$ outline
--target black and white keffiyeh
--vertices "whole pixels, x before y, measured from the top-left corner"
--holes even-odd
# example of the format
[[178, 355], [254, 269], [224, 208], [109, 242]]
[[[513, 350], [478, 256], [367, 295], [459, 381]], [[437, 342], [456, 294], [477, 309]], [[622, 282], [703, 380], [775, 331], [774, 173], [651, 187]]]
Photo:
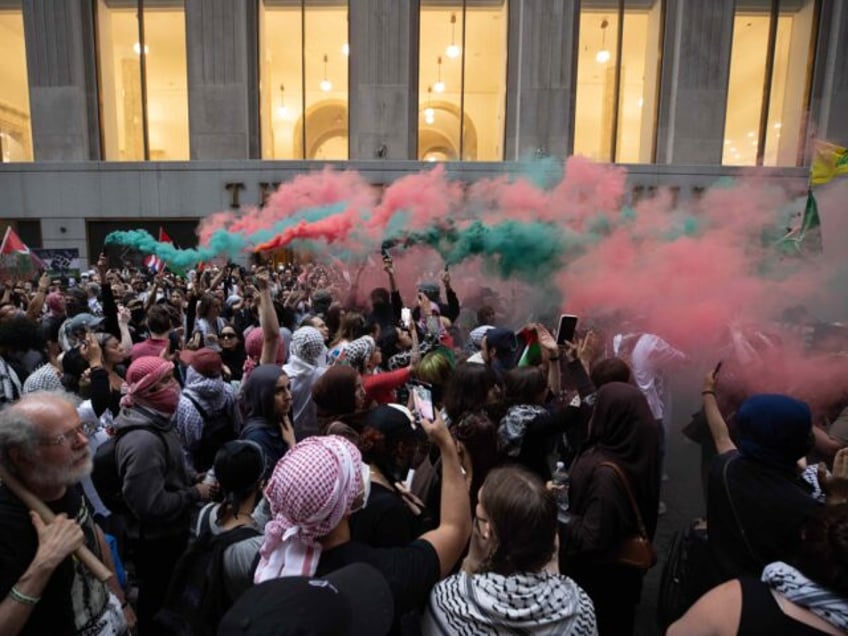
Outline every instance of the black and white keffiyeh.
[[761, 579], [765, 583], [784, 596], [791, 602], [807, 609], [832, 625], [842, 631], [848, 631], [848, 601], [834, 592], [811, 580], [795, 568], [783, 562], [778, 561], [770, 564], [764, 568]]
[[426, 635], [455, 634], [495, 635], [509, 633], [534, 634], [553, 634], [573, 636], [594, 635], [597, 631], [594, 609], [591, 599], [572, 579], [562, 575], [544, 572], [536, 573], [521, 573], [505, 576], [493, 573], [473, 574], [461, 572], [438, 583], [433, 589], [422, 624], [422, 633]]
[[515, 458], [520, 455], [521, 450], [528, 423], [546, 412], [543, 406], [524, 404], [511, 406], [500, 421], [498, 429], [498, 440], [499, 450], [507, 456]]

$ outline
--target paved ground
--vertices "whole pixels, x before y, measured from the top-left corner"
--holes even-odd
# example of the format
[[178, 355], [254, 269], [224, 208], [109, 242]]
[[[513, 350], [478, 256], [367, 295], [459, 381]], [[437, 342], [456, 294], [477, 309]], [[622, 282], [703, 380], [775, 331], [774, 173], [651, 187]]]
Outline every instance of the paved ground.
[[687, 423], [691, 414], [698, 408], [700, 382], [695, 378], [681, 378], [676, 384], [680, 387], [674, 394], [674, 412], [675, 426], [669, 437], [666, 471], [670, 479], [662, 484], [662, 499], [667, 505], [667, 513], [660, 517], [654, 544], [660, 560], [656, 566], [646, 576], [641, 603], [638, 609], [635, 633], [641, 636], [653, 636], [661, 633], [656, 623], [656, 606], [661, 574], [668, 546], [675, 531], [688, 526], [692, 519], [705, 514], [705, 507], [700, 485], [700, 449], [680, 434], [680, 428]]

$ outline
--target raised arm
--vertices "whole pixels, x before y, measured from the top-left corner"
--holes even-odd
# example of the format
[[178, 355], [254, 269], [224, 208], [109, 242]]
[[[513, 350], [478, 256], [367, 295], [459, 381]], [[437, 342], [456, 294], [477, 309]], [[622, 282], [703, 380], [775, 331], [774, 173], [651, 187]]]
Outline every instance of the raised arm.
[[719, 409], [716, 397], [716, 393], [717, 379], [715, 371], [710, 371], [705, 377], [702, 393], [704, 413], [718, 453], [721, 454], [737, 448], [730, 437], [728, 427]]
[[48, 273], [44, 271], [39, 279], [37, 292], [30, 303], [27, 310], [27, 316], [33, 320], [37, 320], [40, 316], [45, 300], [50, 279]]
[[442, 464], [442, 486], [440, 508], [441, 513], [440, 524], [436, 529], [424, 534], [421, 538], [432, 545], [439, 557], [441, 577], [445, 577], [451, 572], [466, 548], [471, 532], [470, 502], [467, 483], [463, 474], [455, 442], [438, 413], [434, 422], [423, 421], [422, 426], [426, 431], [432, 442], [436, 444], [441, 454]]
[[259, 364], [272, 364], [276, 361], [280, 338], [280, 330], [279, 321], [272, 301], [270, 286], [270, 277], [267, 269], [263, 268], [256, 272], [256, 279], [260, 297], [259, 315], [260, 325], [263, 335], [263, 346]]

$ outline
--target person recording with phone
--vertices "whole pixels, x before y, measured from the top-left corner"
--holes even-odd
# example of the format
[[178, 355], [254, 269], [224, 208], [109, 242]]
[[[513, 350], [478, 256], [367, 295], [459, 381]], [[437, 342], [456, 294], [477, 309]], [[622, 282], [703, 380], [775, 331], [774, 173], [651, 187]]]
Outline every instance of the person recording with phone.
[[409, 491], [405, 484], [408, 472], [415, 467], [415, 458], [421, 456], [420, 447], [426, 443], [427, 437], [411, 412], [401, 404], [386, 404], [369, 411], [365, 417], [364, 427], [359, 437], [358, 444], [363, 460], [370, 468], [371, 490], [367, 506], [351, 516], [351, 538], [376, 548], [405, 546], [432, 527], [432, 520], [423, 503]]

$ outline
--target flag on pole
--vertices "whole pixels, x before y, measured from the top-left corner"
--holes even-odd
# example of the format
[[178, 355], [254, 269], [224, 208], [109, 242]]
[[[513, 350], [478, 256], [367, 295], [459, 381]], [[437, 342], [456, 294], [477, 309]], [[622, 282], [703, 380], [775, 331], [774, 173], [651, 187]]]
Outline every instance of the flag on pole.
[[824, 185], [839, 175], [848, 175], [848, 149], [825, 141], [816, 141], [810, 171], [810, 185]]
[[[154, 254], [151, 254], [144, 259], [144, 264], [152, 273], [157, 273], [165, 268], [165, 262]], [[171, 238], [164, 230], [162, 226], [159, 227], [159, 237], [158, 239], [160, 243], [164, 243], [175, 244]]]
[[820, 253], [822, 250], [820, 230], [816, 231], [821, 225], [817, 202], [810, 187], [808, 191], [806, 203], [799, 225], [793, 228], [779, 241], [779, 245], [788, 245], [800, 252], [802, 243], [804, 244], [804, 251], [810, 253]]
[[20, 238], [11, 226], [7, 226], [0, 249], [0, 269], [7, 271], [13, 271], [21, 273], [27, 272], [31, 272], [38, 268], [43, 268], [44, 264], [29, 248]]

